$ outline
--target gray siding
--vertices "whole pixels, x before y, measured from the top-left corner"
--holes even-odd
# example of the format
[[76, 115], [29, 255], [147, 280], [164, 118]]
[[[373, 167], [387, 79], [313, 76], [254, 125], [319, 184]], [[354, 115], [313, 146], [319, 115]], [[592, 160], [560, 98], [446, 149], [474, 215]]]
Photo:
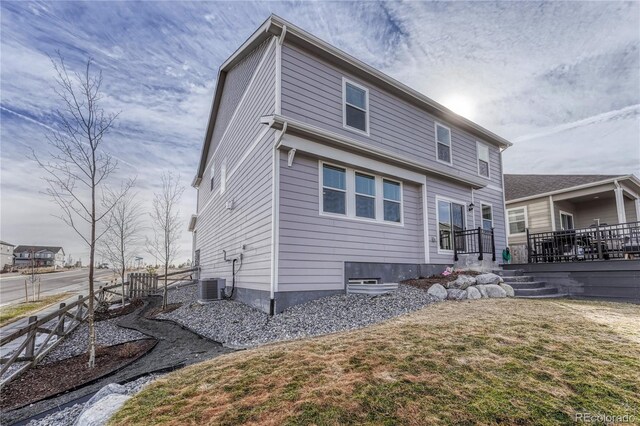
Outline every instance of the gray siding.
[[[282, 52], [282, 114], [399, 154], [422, 161], [427, 165], [439, 164], [436, 160], [434, 117], [421, 109], [364, 81], [359, 80], [330, 64], [285, 42]], [[343, 128], [342, 111], [342, 77], [356, 81], [369, 89], [370, 137]], [[452, 144], [453, 169], [477, 175], [477, 150], [476, 143], [479, 139], [443, 121], [438, 121], [452, 129]], [[487, 143], [491, 159], [491, 184], [497, 187], [502, 187], [499, 151], [497, 147]]]
[[[213, 158], [215, 164], [214, 189], [210, 190], [210, 165], [206, 169], [198, 193], [198, 211], [196, 248], [200, 250], [201, 278], [222, 277], [231, 285], [231, 264], [223, 260], [223, 250], [227, 251], [228, 258], [238, 256], [244, 244], [242, 265], [237, 275], [237, 287], [269, 291], [270, 283], [271, 251], [272, 146], [274, 138], [273, 129], [262, 135], [265, 126], [258, 123], [261, 116], [275, 113], [275, 45], [269, 47], [261, 46], [229, 72], [223, 91], [229, 90], [230, 94], [222, 99], [227, 99], [227, 107], [219, 112], [221, 117], [228, 117], [216, 123], [209, 159]], [[227, 180], [225, 194], [220, 193], [220, 175], [223, 162], [226, 163]], [[251, 68], [255, 73], [254, 82], [249, 87], [250, 73]], [[235, 208], [226, 209], [226, 203], [233, 200]], [[228, 112], [234, 105], [238, 108], [235, 114]], [[256, 65], [265, 58], [260, 69]], [[215, 137], [220, 138], [216, 145]]]
[[631, 199], [625, 197], [625, 207], [626, 221], [628, 222], [632, 222], [640, 220], [640, 219], [637, 218], [637, 214], [635, 205], [635, 201]]
[[298, 153], [291, 168], [287, 166], [286, 155], [282, 152], [280, 166], [280, 197], [279, 272], [278, 291], [311, 290], [331, 290], [344, 288], [343, 274], [345, 262], [424, 263], [424, 250], [422, 220], [422, 195], [420, 186], [404, 182], [403, 187], [404, 211], [404, 226], [371, 223], [355, 220], [323, 216], [319, 212], [319, 169], [318, 160]]

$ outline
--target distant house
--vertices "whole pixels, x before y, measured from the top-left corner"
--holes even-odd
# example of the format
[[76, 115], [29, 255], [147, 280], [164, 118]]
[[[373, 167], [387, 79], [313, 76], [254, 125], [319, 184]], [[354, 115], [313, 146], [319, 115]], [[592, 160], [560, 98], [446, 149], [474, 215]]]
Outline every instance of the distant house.
[[7, 265], [12, 267], [13, 263], [13, 257], [14, 245], [0, 240], [0, 270], [5, 268]]
[[201, 279], [224, 278], [228, 287], [235, 285], [235, 299], [269, 312], [279, 312], [291, 305], [324, 296], [348, 292], [350, 286], [390, 283], [421, 274], [430, 275], [453, 263], [462, 249], [479, 260], [481, 251], [489, 261], [506, 246], [501, 152], [512, 144], [277, 16], [270, 17], [221, 67], [199, 165], [193, 184], [198, 190], [198, 210], [188, 226], [193, 233], [194, 262], [201, 267]]
[[19, 268], [23, 268], [32, 266], [39, 267], [51, 267], [60, 268], [64, 267], [65, 261], [65, 254], [62, 247], [40, 246], [32, 246], [20, 245], [15, 248], [13, 252], [14, 256], [14, 265]]
[[640, 179], [633, 175], [556, 175], [504, 174], [505, 190], [505, 202], [507, 214], [507, 229], [508, 243], [514, 255], [514, 262], [519, 263], [524, 262], [527, 229], [530, 233], [549, 232], [585, 228], [595, 225], [614, 225], [640, 221]]

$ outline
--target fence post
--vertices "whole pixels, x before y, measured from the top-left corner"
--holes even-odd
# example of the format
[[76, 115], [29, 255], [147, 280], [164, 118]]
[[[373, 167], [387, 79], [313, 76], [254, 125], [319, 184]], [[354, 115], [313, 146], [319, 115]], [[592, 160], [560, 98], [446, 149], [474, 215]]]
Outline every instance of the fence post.
[[482, 228], [478, 226], [477, 231], [478, 241], [478, 245], [479, 253], [478, 260], [482, 261], [483, 259], [483, 253], [482, 234]]
[[[35, 346], [36, 328], [28, 332], [27, 339], [27, 344], [25, 348], [25, 356], [28, 358], [33, 358], [35, 350]], [[29, 325], [37, 321], [37, 316], [30, 316], [28, 321]]]
[[[64, 333], [65, 313], [60, 313], [59, 318], [59, 323], [55, 331], [55, 333], [59, 336], [65, 335], [64, 334]], [[64, 302], [59, 304], [59, 309], [63, 309], [66, 305]]]
[[496, 255], [495, 242], [494, 229], [492, 226], [491, 231], [491, 236], [492, 254], [492, 261], [496, 262]]
[[531, 245], [529, 228], [526, 228], [527, 250], [527, 263], [532, 263], [531, 260], [532, 255], [531, 252]]
[[76, 314], [76, 318], [80, 323], [82, 320], [83, 312], [83, 308], [82, 295], [79, 295], [78, 298], [78, 302]]

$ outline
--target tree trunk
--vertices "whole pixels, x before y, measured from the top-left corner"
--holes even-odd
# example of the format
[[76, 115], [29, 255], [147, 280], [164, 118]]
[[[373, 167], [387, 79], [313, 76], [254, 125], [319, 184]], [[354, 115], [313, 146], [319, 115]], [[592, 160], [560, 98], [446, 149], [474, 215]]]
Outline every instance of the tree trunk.
[[95, 367], [95, 355], [96, 337], [94, 319], [94, 268], [95, 254], [96, 232], [96, 216], [95, 193], [95, 150], [94, 148], [92, 159], [94, 168], [92, 177], [91, 200], [91, 220], [90, 256], [89, 273], [89, 288], [88, 311], [89, 342], [89, 346], [88, 350], [89, 354], [88, 367], [91, 369]]

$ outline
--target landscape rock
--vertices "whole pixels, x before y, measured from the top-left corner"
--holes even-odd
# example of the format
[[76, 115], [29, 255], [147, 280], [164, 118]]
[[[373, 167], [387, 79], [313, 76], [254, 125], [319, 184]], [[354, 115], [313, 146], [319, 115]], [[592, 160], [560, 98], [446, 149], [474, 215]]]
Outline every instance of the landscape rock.
[[506, 292], [500, 285], [494, 284], [488, 284], [490, 285], [485, 285], [485, 290], [489, 298], [503, 298], [507, 297], [507, 293]]
[[476, 288], [480, 293], [482, 298], [487, 298], [489, 297], [486, 291], [486, 286], [484, 285], [477, 285], [473, 287]]
[[459, 289], [464, 290], [468, 288], [468, 287], [476, 284], [476, 278], [472, 276], [466, 275], [459, 275], [455, 281], [448, 283], [450, 284], [449, 288]]
[[87, 407], [92, 406], [101, 399], [108, 395], [113, 394], [127, 394], [127, 389], [123, 386], [119, 384], [115, 383], [110, 383], [100, 389], [97, 393], [87, 401]]
[[435, 298], [440, 301], [445, 300], [447, 297], [448, 293], [444, 286], [440, 285], [442, 284], [434, 284], [428, 289], [427, 293]]
[[476, 280], [477, 284], [487, 285], [490, 284], [498, 284], [503, 281], [502, 280], [502, 279], [499, 275], [491, 273], [485, 273], [487, 274], [483, 274], [476, 276]]
[[505, 290], [507, 297], [514, 297], [515, 295], [513, 287], [508, 284], [504, 283], [500, 283], [502, 284], [499, 284], [501, 288]]
[[447, 299], [450, 300], [463, 300], [467, 298], [467, 290], [457, 289], [448, 289], [447, 292]]
[[131, 396], [119, 394], [109, 394], [101, 399], [82, 413], [75, 422], [75, 426], [102, 426], [107, 424], [109, 420], [131, 397]]
[[482, 296], [480, 292], [475, 286], [470, 286], [472, 287], [467, 288], [467, 298], [471, 300], [476, 300], [482, 298]]

